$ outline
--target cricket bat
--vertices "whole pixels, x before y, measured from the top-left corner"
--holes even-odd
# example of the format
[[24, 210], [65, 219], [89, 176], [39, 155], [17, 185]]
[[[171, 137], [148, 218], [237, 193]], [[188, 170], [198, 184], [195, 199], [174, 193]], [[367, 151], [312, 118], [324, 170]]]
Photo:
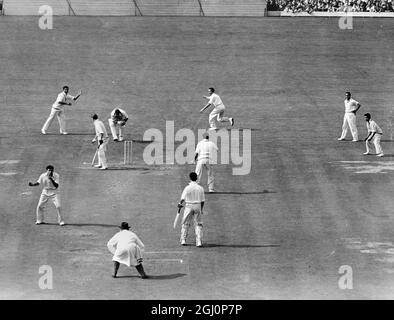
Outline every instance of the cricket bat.
[[93, 158], [91, 165], [92, 166], [93, 166], [96, 159], [98, 153], [98, 149], [97, 148]]
[[178, 208], [175, 219], [173, 224], [173, 228], [176, 229], [177, 225], [180, 215], [181, 208]]

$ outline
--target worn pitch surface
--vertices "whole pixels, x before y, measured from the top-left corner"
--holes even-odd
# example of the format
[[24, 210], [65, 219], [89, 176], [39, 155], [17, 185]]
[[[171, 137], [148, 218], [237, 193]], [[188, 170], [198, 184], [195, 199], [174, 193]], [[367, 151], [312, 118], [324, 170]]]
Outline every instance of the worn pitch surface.
[[[394, 297], [393, 192], [394, 146], [391, 140], [393, 66], [392, 19], [360, 19], [354, 21], [353, 30], [339, 30], [337, 19], [150, 18], [55, 17], [53, 30], [40, 31], [36, 17], [20, 18], [0, 17], [0, 34], [0, 142], [0, 218], [0, 299], [297, 299], [312, 298], [365, 299]], [[136, 141], [133, 145], [134, 167], [122, 169], [123, 145], [111, 142], [108, 147], [108, 160], [113, 170], [102, 172], [91, 169], [93, 128], [90, 113], [97, 112], [108, 126], [107, 119], [112, 108], [120, 103], [132, 117], [126, 127], [127, 139], [142, 140], [144, 132], [150, 128], [165, 130], [165, 120], [175, 121], [175, 128], [196, 128], [208, 86], [215, 86], [227, 107], [227, 113], [236, 116], [236, 128], [252, 128], [252, 167], [249, 175], [232, 176], [232, 165], [217, 165], [216, 170], [217, 195], [207, 194], [204, 248], [193, 247], [193, 231], [186, 248], [178, 244], [179, 233], [171, 229], [177, 202], [193, 165], [166, 164], [151, 168], [142, 162], [142, 153], [147, 144]], [[361, 137], [365, 137], [364, 112], [369, 111], [384, 130], [382, 145], [387, 157], [363, 156], [364, 143], [338, 142], [342, 124], [344, 93], [348, 89], [362, 105], [357, 121]], [[106, 244], [121, 221], [128, 221], [146, 245], [145, 268], [151, 279], [141, 280], [134, 269], [120, 268], [119, 279], [111, 279], [112, 263]], [[50, 204], [47, 210], [47, 225], [35, 226], [35, 211], [41, 188], [28, 188], [27, 182], [36, 180], [47, 164], [53, 164], [61, 176], [61, 195], [67, 226], [56, 226], [54, 207]], [[81, 88], [84, 94], [77, 103], [67, 109], [68, 136], [59, 136], [56, 118], [45, 137], [39, 131], [56, 96], [64, 84], [70, 84], [72, 94]], [[42, 265], [52, 266], [53, 290], [41, 290], [38, 285]], [[353, 290], [341, 290], [339, 268], [344, 265], [351, 266], [353, 273]], [[207, 128], [207, 112], [197, 128]]]

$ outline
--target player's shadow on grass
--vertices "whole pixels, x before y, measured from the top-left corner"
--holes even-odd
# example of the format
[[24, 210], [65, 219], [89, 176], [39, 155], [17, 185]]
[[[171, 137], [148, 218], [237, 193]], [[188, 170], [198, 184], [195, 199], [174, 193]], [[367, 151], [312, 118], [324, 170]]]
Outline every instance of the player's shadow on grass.
[[[90, 132], [89, 133], [87, 132], [83, 133], [79, 132], [70, 132], [66, 135], [77, 136], [83, 135], [88, 136], [93, 136], [95, 135]], [[60, 133], [59, 135], [61, 135]]]
[[144, 143], [142, 144], [147, 143], [145, 144], [151, 143], [156, 141], [152, 140], [147, 140], [131, 139], [126, 139], [129, 141], [131, 140], [132, 142], [139, 143]]
[[270, 244], [256, 245], [252, 245], [244, 244], [246, 245], [238, 244], [221, 244], [207, 243], [202, 246], [206, 248], [219, 247], [238, 248], [261, 248], [276, 247], [280, 247], [280, 244]]
[[[92, 226], [95, 227], [107, 227], [116, 228], [119, 226], [117, 225], [103, 224], [85, 223], [66, 223], [64, 226], [84, 227]], [[50, 223], [45, 223], [48, 224], [52, 224]]]
[[234, 194], [245, 195], [252, 194], [250, 195], [257, 194], [261, 194], [276, 193], [276, 191], [274, 191], [264, 190], [264, 191], [246, 192], [228, 191], [222, 191], [212, 193], [206, 192], [204, 193], [209, 194], [213, 194], [211, 195], [220, 194]]
[[125, 167], [118, 166], [120, 167], [109, 167], [108, 166], [107, 171], [124, 170], [141, 171], [147, 172], [152, 170], [151, 168], [143, 167], [131, 167], [123, 166]]
[[[178, 273], [174, 274], [158, 275], [152, 275], [148, 274], [148, 278], [143, 281], [150, 280], [170, 280], [186, 276], [186, 274], [182, 273]], [[136, 275], [127, 275], [119, 276], [118, 274], [117, 278], [141, 278], [140, 276]]]

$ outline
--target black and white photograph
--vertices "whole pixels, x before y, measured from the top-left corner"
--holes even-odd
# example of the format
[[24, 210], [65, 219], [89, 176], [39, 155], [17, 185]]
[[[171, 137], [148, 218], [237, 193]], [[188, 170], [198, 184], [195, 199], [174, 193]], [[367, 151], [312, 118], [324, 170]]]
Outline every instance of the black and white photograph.
[[[246, 312], [247, 302], [271, 300], [394, 300], [394, 0], [0, 0], [0, 257], [0, 300], [40, 300], [63, 301], [78, 300], [143, 301], [153, 303], [147, 312], [150, 316], [184, 318], [192, 313], [206, 319], [215, 316], [236, 318]], [[179, 305], [179, 301], [193, 302], [193, 310]]]

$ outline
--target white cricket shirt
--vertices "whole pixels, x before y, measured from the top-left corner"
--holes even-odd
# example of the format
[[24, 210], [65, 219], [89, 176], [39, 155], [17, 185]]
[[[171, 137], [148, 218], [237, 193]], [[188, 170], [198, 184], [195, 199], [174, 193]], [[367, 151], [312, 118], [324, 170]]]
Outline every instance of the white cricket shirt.
[[59, 93], [56, 100], [52, 106], [54, 109], [58, 110], [62, 110], [62, 109], [64, 105], [62, 105], [58, 102], [67, 102], [67, 100], [71, 100], [75, 97], [68, 94], [67, 95], [64, 91], [60, 93]]
[[181, 196], [181, 200], [183, 200], [188, 204], [198, 204], [202, 202], [205, 202], [205, 196], [203, 187], [199, 185], [194, 181], [191, 181], [188, 186], [185, 187], [183, 191]]
[[345, 112], [348, 113], [353, 111], [357, 109], [357, 105], [359, 102], [351, 98], [349, 100], [345, 99], [344, 101], [345, 107]]
[[218, 149], [216, 145], [211, 141], [210, 141], [207, 139], [202, 139], [197, 145], [195, 152], [196, 153], [198, 154], [198, 160], [206, 159], [213, 160], [212, 158], [212, 154], [214, 154]]
[[[122, 109], [118, 108], [115, 108], [111, 113], [111, 119], [115, 121], [122, 121], [129, 118], [127, 113]], [[122, 118], [120, 119], [115, 119], [115, 110], [117, 109], [121, 112], [122, 116]]]
[[108, 138], [108, 135], [104, 124], [101, 120], [97, 119], [93, 122], [95, 128], [96, 136], [97, 137], [99, 137], [101, 133], [103, 134], [103, 138]]
[[368, 132], [375, 132], [379, 134], [382, 134], [383, 133], [381, 128], [379, 127], [375, 121], [371, 120], [366, 122], [367, 126]]
[[[43, 189], [42, 193], [46, 194], [47, 195], [51, 195], [56, 194], [57, 189], [50, 180], [46, 172], [42, 174], [41, 174], [37, 181], [42, 187], [43, 185]], [[53, 179], [58, 185], [59, 183], [59, 174], [55, 172], [53, 172]]]
[[212, 93], [208, 102], [214, 106], [215, 108], [221, 105], [224, 106], [220, 97], [220, 96], [214, 93], [213, 94]]

